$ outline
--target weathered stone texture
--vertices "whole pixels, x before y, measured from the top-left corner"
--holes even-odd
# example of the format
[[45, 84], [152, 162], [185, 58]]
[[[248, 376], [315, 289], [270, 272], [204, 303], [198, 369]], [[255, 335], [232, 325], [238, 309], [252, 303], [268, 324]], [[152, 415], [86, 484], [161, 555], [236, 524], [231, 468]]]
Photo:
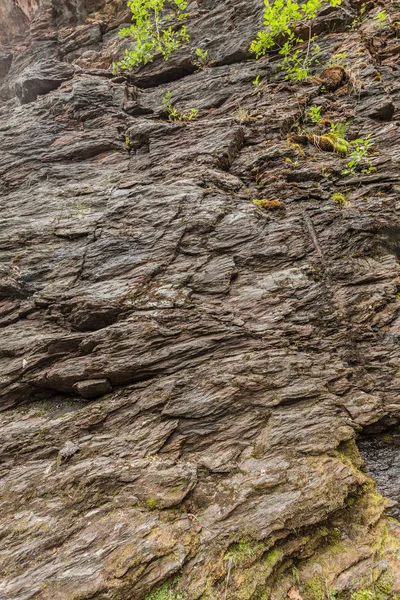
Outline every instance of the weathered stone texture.
[[[159, 60], [132, 74], [112, 76], [110, 68], [128, 42], [118, 40], [117, 29], [130, 18], [124, 0], [2, 1], [0, 10], [0, 315], [1, 333], [0, 366], [1, 437], [0, 597], [9, 600], [138, 600], [178, 574], [187, 599], [284, 599], [293, 584], [293, 565], [300, 572], [303, 600], [321, 600], [306, 590], [313, 578], [323, 578], [323, 588], [344, 592], [365, 587], [390, 571], [392, 589], [400, 593], [400, 577], [396, 571], [397, 525], [385, 531], [384, 503], [363, 471], [353, 441], [362, 428], [377, 422], [396, 424], [400, 417], [399, 388], [400, 278], [398, 56], [399, 2], [386, 3], [391, 20], [381, 30], [374, 18], [379, 3], [372, 3], [360, 28], [348, 28], [357, 16], [355, 1], [322, 13], [315, 27], [320, 36], [321, 72], [333, 53], [347, 52], [346, 74], [323, 92], [323, 78], [288, 85], [273, 54], [255, 62], [247, 50], [262, 22], [261, 0], [200, 0], [190, 3], [191, 46], [206, 49], [214, 63], [198, 72], [191, 49], [183, 46], [166, 64]], [[303, 149], [287, 141], [290, 128], [314, 102], [333, 123], [350, 118], [349, 140], [374, 134], [376, 171], [366, 176], [342, 176], [346, 159], [310, 144]], [[196, 106], [200, 117], [189, 124], [169, 122], [161, 102], [167, 90], [183, 113]], [[282, 201], [283, 209], [270, 211], [254, 206], [253, 198]], [[330, 198], [335, 191], [347, 194], [348, 202], [342, 208]], [[261, 89], [251, 83], [260, 74]]]

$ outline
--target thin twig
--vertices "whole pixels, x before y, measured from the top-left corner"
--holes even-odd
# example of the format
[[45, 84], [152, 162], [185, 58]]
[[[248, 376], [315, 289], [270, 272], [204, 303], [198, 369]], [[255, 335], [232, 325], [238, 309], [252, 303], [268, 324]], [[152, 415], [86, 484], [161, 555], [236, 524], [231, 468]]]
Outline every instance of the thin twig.
[[233, 559], [233, 557], [230, 557], [229, 560], [228, 565], [228, 569], [226, 582], [225, 591], [224, 600], [227, 600], [228, 587], [231, 570]]
[[310, 51], [310, 49], [312, 28], [311, 22], [308, 26], [309, 28], [309, 34], [307, 51], [306, 56], [303, 63], [303, 68], [306, 68], [307, 63]]

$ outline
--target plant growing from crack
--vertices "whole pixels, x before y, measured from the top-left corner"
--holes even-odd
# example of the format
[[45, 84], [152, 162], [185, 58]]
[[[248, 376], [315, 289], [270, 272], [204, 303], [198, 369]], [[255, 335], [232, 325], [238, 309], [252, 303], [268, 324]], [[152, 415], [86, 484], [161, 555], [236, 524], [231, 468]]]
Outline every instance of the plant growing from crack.
[[[186, 0], [171, 0], [167, 5], [167, 0], [129, 0], [128, 5], [131, 10], [133, 24], [129, 27], [122, 28], [119, 32], [119, 37], [132, 39], [135, 43], [134, 50], [125, 50], [125, 56], [118, 63], [114, 63], [113, 70], [115, 71], [119, 68], [123, 70], [130, 69], [152, 62], [157, 54], [161, 54], [165, 61], [184, 42], [189, 40], [186, 26], [180, 24], [188, 17]], [[164, 27], [167, 22], [178, 23], [178, 28], [170, 26]], [[171, 8], [166, 10], [166, 5]]]
[[374, 20], [375, 21], [377, 22], [379, 27], [384, 27], [388, 18], [386, 11], [382, 10], [375, 15]]
[[347, 65], [347, 53], [348, 52], [344, 51], [343, 52], [332, 55], [328, 63], [328, 66], [340, 66]]
[[[308, 0], [301, 5], [292, 0], [276, 0], [272, 5], [268, 0], [264, 0], [265, 5], [264, 14], [264, 24], [267, 30], [258, 32], [256, 39], [250, 44], [250, 50], [258, 59], [276, 46], [280, 47], [279, 54], [283, 55], [283, 61], [279, 64], [286, 73], [285, 78], [291, 81], [301, 81], [309, 76], [310, 67], [318, 61], [319, 47], [315, 42], [316, 36], [312, 36], [312, 22], [323, 5], [328, 3], [333, 7], [339, 6], [343, 0]], [[294, 29], [298, 25], [307, 25], [309, 32], [307, 48], [304, 59], [296, 46], [304, 41], [298, 37]], [[280, 44], [282, 40], [285, 40], [282, 47]]]
[[253, 85], [258, 96], [261, 92], [260, 89], [262, 85], [260, 78], [261, 76], [259, 75], [258, 74], [252, 82], [252, 86]]
[[209, 57], [208, 50], [204, 50], [198, 47], [194, 50], [195, 57], [194, 61], [199, 71], [204, 69], [208, 66], [214, 61]]
[[198, 114], [198, 110], [195, 108], [191, 108], [187, 114], [184, 113], [177, 109], [172, 102], [172, 96], [170, 91], [168, 90], [165, 95], [162, 101], [165, 109], [168, 114], [170, 120], [175, 121], [191, 121], [195, 119]]

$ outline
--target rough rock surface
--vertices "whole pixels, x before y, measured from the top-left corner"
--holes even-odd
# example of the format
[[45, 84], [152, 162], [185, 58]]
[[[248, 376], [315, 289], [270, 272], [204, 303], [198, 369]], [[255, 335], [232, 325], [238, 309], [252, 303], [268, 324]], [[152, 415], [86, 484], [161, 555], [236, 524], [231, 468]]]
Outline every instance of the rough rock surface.
[[[128, 45], [116, 33], [130, 17], [122, 0], [0, 0], [0, 312], [1, 332], [0, 365], [1, 438], [0, 597], [6, 600], [140, 600], [166, 583], [173, 599], [280, 599], [301, 595], [302, 599], [349, 598], [352, 591], [369, 588], [382, 600], [400, 592], [398, 524], [384, 517], [385, 502], [364, 470], [354, 441], [363, 428], [377, 422], [392, 426], [400, 420], [400, 283], [399, 160], [398, 1], [384, 3], [390, 19], [381, 27], [375, 18], [380, 2], [369, 2], [363, 22], [351, 29], [360, 4], [346, 0], [340, 9], [324, 9], [316, 22], [323, 72], [332, 54], [346, 52], [345, 76], [323, 86], [326, 74], [299, 84], [286, 83], [274, 53], [256, 62], [247, 51], [262, 23], [261, 0], [199, 0], [190, 4], [191, 47], [207, 50], [214, 63], [198, 71], [191, 48], [183, 47], [166, 63], [159, 60], [133, 74], [113, 77], [110, 67]], [[288, 133], [313, 103], [333, 122], [350, 119], [349, 140], [374, 134], [376, 171], [367, 175], [341, 176], [346, 159], [310, 144], [304, 148], [287, 141]], [[199, 109], [199, 118], [189, 124], [169, 122], [161, 102], [168, 89], [180, 110]], [[255, 206], [252, 199], [280, 200], [283, 208], [273, 211]], [[348, 195], [344, 207], [330, 200], [335, 191]], [[251, 84], [257, 74], [262, 78], [259, 89]]]

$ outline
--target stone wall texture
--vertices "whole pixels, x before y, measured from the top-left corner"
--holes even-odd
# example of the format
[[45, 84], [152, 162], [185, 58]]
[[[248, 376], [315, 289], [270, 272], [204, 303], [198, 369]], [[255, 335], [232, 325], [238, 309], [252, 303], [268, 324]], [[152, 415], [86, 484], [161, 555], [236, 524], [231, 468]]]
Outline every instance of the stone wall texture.
[[[14, 600], [349, 600], [357, 590], [365, 590], [356, 600], [397, 598], [400, 591], [400, 540], [398, 523], [384, 516], [387, 503], [363, 468], [355, 439], [366, 427], [394, 427], [400, 420], [400, 394], [399, 48], [400, 2], [368, 2], [362, 19], [358, 2], [345, 0], [339, 8], [324, 7], [313, 24], [322, 53], [311, 78], [298, 84], [286, 81], [275, 52], [256, 61], [247, 48], [263, 25], [261, 0], [199, 0], [188, 4], [190, 44], [181, 47], [166, 63], [160, 59], [131, 73], [112, 74], [111, 66], [131, 43], [118, 37], [118, 29], [131, 18], [123, 0], [1, 0], [0, 11], [0, 499], [0, 599]], [[373, 135], [373, 172], [342, 175], [348, 158], [324, 150], [306, 113], [312, 105], [320, 106], [324, 127], [346, 121], [348, 141]], [[162, 102], [167, 90], [182, 113], [196, 107], [199, 116], [189, 123], [169, 121]], [[339, 79], [327, 66], [333, 55], [345, 53]], [[199, 69], [193, 48], [207, 50], [210, 63]], [[280, 201], [275, 211], [252, 203], [255, 199]], [[384, 24], [374, 17], [384, 9], [388, 15]]]

